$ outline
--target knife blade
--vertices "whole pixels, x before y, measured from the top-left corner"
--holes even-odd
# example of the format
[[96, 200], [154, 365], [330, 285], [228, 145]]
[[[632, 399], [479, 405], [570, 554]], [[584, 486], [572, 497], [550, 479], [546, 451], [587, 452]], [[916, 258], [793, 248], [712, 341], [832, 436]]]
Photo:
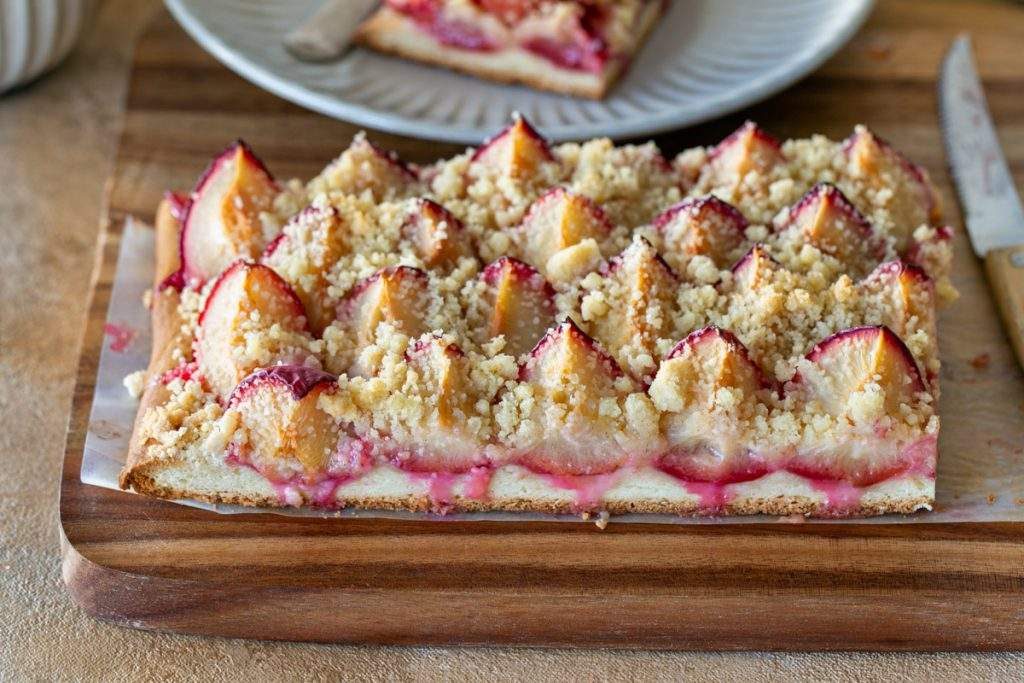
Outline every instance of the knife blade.
[[943, 62], [939, 96], [941, 125], [949, 163], [961, 203], [965, 211], [965, 221], [972, 245], [976, 253], [983, 257], [992, 249], [1024, 244], [1024, 208], [1013, 184], [1013, 179], [998, 140], [972, 56], [970, 36], [961, 35], [954, 41]]
[[975, 253], [983, 258], [991, 289], [998, 306], [1007, 332], [1020, 364], [1024, 368], [1024, 208], [1014, 186], [1013, 179], [1001, 148], [974, 63], [969, 35], [961, 35], [953, 42], [943, 62], [939, 85], [939, 115], [950, 168], [963, 211], [966, 228]]

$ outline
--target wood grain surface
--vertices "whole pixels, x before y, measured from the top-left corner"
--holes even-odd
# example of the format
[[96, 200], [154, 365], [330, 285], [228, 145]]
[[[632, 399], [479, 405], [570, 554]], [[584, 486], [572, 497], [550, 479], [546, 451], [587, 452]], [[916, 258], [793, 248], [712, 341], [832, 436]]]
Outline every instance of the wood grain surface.
[[[166, 15], [154, 24], [138, 45], [116, 171], [109, 184], [108, 208], [72, 409], [61, 488], [60, 516], [64, 538], [64, 578], [74, 599], [89, 613], [128, 626], [228, 636], [334, 642], [568, 645], [693, 649], [896, 650], [900, 649], [1024, 649], [1024, 524], [673, 526], [612, 524], [602, 532], [592, 524], [310, 519], [260, 515], [224, 516], [79, 483], [79, 470], [122, 221], [130, 213], [150, 222], [165, 188], [187, 188], [213, 153], [238, 136], [250, 142], [279, 177], [309, 177], [347, 145], [356, 128], [300, 109], [247, 83], [201, 52]], [[864, 121], [929, 169], [943, 193], [950, 223], [960, 220], [945, 170], [935, 111], [935, 76], [945, 46], [964, 27], [972, 29], [990, 103], [1018, 181], [1024, 170], [1024, 28], [1019, 9], [1003, 3], [882, 1], [858, 38], [813, 77], [750, 110], [656, 140], [667, 153], [716, 141], [749, 116], [781, 137], [822, 133], [839, 138]], [[993, 448], [1024, 449], [1024, 380], [999, 322], [981, 266], [959, 233], [955, 280], [963, 299], [940, 316], [943, 427], [939, 457], [990, 457]], [[371, 133], [374, 141], [420, 163], [459, 151], [457, 147]]]

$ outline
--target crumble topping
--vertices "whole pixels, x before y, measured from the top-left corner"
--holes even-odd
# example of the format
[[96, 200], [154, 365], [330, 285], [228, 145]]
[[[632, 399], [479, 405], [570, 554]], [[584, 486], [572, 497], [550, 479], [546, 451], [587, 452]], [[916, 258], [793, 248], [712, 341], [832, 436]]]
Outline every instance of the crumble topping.
[[[170, 397], [166, 403], [151, 408], [143, 418], [140, 428], [147, 437], [146, 449], [152, 457], [160, 459], [173, 459], [192, 446], [201, 442], [218, 429], [223, 410], [216, 396], [205, 389], [200, 381], [175, 379], [167, 384]], [[207, 455], [211, 460], [223, 458], [223, 451], [212, 451]]]
[[[459, 471], [482, 462], [528, 462], [549, 470], [554, 460], [573, 474], [598, 474], [669, 447], [710, 450], [725, 459], [754, 451], [779, 458], [795, 450], [856, 461], [938, 431], [935, 307], [956, 295], [948, 279], [951, 257], [948, 229], [936, 225], [928, 178], [861, 126], [844, 144], [817, 137], [778, 143], [749, 123], [716, 147], [688, 150], [669, 163], [653, 144], [615, 147], [608, 139], [550, 147], [521, 119], [480, 148], [417, 170], [375, 147], [363, 136], [310, 183], [288, 182], [260, 220], [270, 245], [260, 260], [292, 287], [305, 310], [305, 327], [284, 324], [255, 309], [237, 318], [223, 359], [216, 350], [198, 354], [201, 382], [170, 382], [171, 401], [145, 418], [165, 449], [209, 437], [245, 443], [233, 411], [221, 407], [233, 387], [252, 369], [288, 362], [328, 370], [339, 379], [316, 403], [342, 433], [370, 441], [377, 454], [412, 468], [438, 461]], [[215, 288], [209, 283], [183, 290], [180, 309], [185, 338], [199, 340], [179, 358], [185, 364], [214, 334], [198, 322]], [[813, 379], [828, 360], [858, 379], [829, 395]], [[841, 364], [846, 357], [863, 359], [852, 371]], [[833, 356], [822, 345], [840, 344]]]
[[129, 374], [123, 380], [123, 384], [131, 397], [137, 399], [141, 396], [145, 388], [145, 384], [146, 374], [144, 370], [140, 370]]

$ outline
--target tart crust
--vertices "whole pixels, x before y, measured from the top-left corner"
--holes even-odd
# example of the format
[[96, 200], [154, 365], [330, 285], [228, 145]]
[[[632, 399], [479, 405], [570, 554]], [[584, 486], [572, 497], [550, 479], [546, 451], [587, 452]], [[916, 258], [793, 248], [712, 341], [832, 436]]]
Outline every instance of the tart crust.
[[[180, 224], [173, 214], [170, 202], [165, 198], [158, 206], [155, 225], [155, 268], [151, 303], [152, 347], [149, 365], [145, 372], [144, 387], [130, 441], [128, 457], [119, 479], [121, 488], [132, 488], [141, 493], [163, 497], [156, 493], [160, 486], [153, 481], [153, 466], [160, 463], [149, 454], [152, 436], [141, 424], [145, 416], [152, 408], [166, 404], [171, 395], [161, 377], [176, 366], [175, 351], [183, 349], [189, 342], [183, 331], [183, 320], [180, 314], [180, 294], [176, 288], [161, 286], [165, 279], [180, 269]], [[187, 496], [178, 495], [173, 497], [179, 498]]]

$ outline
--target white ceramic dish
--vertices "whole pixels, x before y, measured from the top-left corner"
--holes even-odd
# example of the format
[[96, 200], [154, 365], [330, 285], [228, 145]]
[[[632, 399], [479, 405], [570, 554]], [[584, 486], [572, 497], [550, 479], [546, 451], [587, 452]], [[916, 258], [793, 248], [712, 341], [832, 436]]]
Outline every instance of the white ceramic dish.
[[282, 47], [283, 36], [312, 12], [321, 0], [165, 0], [173, 15], [202, 46], [239, 75], [278, 95], [313, 110], [365, 126], [416, 137], [476, 144], [504, 125], [513, 111], [521, 111], [548, 136], [557, 141], [605, 136], [620, 138], [644, 136], [697, 123], [738, 109], [778, 92], [819, 66], [851, 37], [868, 15], [873, 0], [675, 0], [625, 78], [603, 102], [593, 102], [487, 82], [357, 48], [335, 63], [311, 64], [295, 60]]
[[95, 0], [0, 0], [0, 93], [29, 81], [51, 69], [67, 56], [87, 24], [95, 8]]

